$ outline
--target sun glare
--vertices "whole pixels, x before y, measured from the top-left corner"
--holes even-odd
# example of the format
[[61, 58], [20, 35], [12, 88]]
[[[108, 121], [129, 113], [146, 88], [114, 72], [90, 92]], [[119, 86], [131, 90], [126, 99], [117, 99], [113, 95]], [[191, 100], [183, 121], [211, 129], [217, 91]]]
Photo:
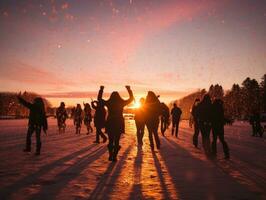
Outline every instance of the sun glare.
[[139, 101], [136, 101], [132, 106], [132, 108], [136, 109], [140, 107], [141, 106]]

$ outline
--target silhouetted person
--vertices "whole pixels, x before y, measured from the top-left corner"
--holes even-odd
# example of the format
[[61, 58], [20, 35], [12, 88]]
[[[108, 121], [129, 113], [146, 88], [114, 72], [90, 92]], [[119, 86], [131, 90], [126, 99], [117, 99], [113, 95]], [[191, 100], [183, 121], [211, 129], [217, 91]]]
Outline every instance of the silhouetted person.
[[168, 107], [165, 103], [161, 103], [162, 112], [161, 115], [161, 132], [163, 136], [165, 136], [164, 134], [169, 125], [170, 112]]
[[145, 123], [147, 127], [149, 135], [150, 146], [153, 151], [154, 149], [154, 144], [153, 137], [154, 137], [157, 149], [160, 149], [160, 140], [158, 134], [159, 121], [159, 117], [161, 114], [161, 104], [158, 98], [153, 91], [149, 91], [146, 98], [145, 103]]
[[104, 104], [108, 109], [108, 115], [106, 123], [106, 128], [108, 135], [109, 142], [108, 146], [109, 154], [109, 160], [112, 161], [116, 161], [118, 152], [121, 148], [119, 144], [121, 133], [123, 133], [125, 128], [124, 125], [123, 110], [124, 106], [125, 106], [131, 103], [134, 99], [132, 89], [131, 91], [130, 86], [126, 86], [126, 88], [129, 94], [129, 99], [125, 100], [123, 100], [120, 96], [118, 92], [112, 92], [109, 99], [107, 100], [103, 100], [102, 98], [104, 87], [105, 86], [101, 86], [98, 95], [98, 101]]
[[144, 106], [145, 100], [146, 99], [142, 98], [138, 101], [140, 102], [140, 106], [137, 110], [136, 108], [135, 114], [135, 118], [134, 116], [137, 132], [137, 137], [138, 145], [143, 145], [143, 140], [145, 125], [145, 115]]
[[82, 122], [82, 109], [80, 104], [77, 104], [76, 109], [75, 107], [74, 118], [74, 124], [76, 128], [76, 134], [80, 134]]
[[261, 124], [260, 116], [259, 112], [254, 112], [253, 116], [252, 114], [250, 118], [250, 123], [252, 126], [252, 136], [256, 136], [254, 137], [258, 136], [262, 137], [263, 133], [262, 127]]
[[198, 145], [198, 138], [200, 130], [199, 127], [199, 117], [198, 106], [200, 102], [200, 100], [199, 99], [195, 99], [194, 103], [192, 107], [191, 113], [192, 117], [192, 122], [194, 130], [193, 140], [193, 144], [197, 149]]
[[65, 103], [63, 102], [61, 102], [59, 107], [57, 108], [56, 113], [57, 123], [59, 131], [59, 133], [63, 132], [63, 133], [65, 132], [66, 124], [65, 122], [67, 118], [68, 117], [67, 112], [65, 108]]
[[203, 146], [205, 153], [208, 156], [210, 156], [211, 151], [210, 146], [210, 134], [212, 123], [211, 125], [212, 117], [212, 105], [210, 97], [208, 94], [206, 94], [201, 101], [198, 106], [199, 122], [199, 126], [201, 134], [202, 134]]
[[212, 152], [215, 157], [217, 153], [217, 137], [218, 137], [223, 146], [224, 156], [227, 160], [228, 159], [230, 158], [229, 149], [227, 143], [225, 142], [224, 135], [224, 127], [225, 121], [224, 114], [223, 101], [219, 99], [215, 99], [212, 106], [212, 131], [213, 135], [212, 148]]
[[95, 109], [94, 120], [94, 125], [96, 128], [96, 141], [95, 139], [94, 143], [100, 143], [100, 137], [102, 137], [104, 143], [106, 142], [107, 138], [103, 132], [102, 131], [103, 128], [105, 128], [106, 122], [106, 110], [105, 110], [103, 102], [93, 101], [91, 103], [92, 108]]
[[93, 132], [93, 129], [91, 125], [92, 119], [91, 108], [89, 103], [85, 103], [84, 106], [84, 125], [86, 126], [87, 130], [87, 136], [88, 134]]
[[19, 102], [30, 110], [29, 115], [28, 129], [27, 133], [26, 142], [26, 148], [22, 151], [26, 152], [30, 152], [31, 150], [31, 137], [34, 132], [35, 132], [36, 136], [36, 151], [35, 155], [40, 155], [41, 145], [41, 128], [46, 134], [46, 132], [48, 128], [47, 120], [46, 116], [44, 103], [42, 99], [43, 98], [37, 97], [39, 98], [35, 98], [33, 103], [30, 103], [26, 101], [20, 96], [18, 96], [18, 98]]
[[180, 108], [176, 105], [176, 104], [175, 102], [173, 105], [174, 106], [171, 111], [172, 119], [172, 134], [173, 136], [175, 132], [175, 137], [178, 137], [178, 132], [180, 119], [182, 112]]

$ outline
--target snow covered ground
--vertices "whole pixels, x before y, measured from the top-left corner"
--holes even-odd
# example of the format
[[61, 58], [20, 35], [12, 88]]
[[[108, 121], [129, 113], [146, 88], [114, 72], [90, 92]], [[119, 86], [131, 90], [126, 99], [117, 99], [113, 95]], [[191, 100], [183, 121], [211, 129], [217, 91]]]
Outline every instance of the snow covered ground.
[[119, 153], [119, 157], [117, 163], [109, 162], [106, 144], [94, 144], [95, 134], [86, 135], [84, 126], [81, 135], [76, 135], [74, 129], [72, 121], [68, 119], [68, 126], [65, 134], [58, 134], [55, 120], [50, 118], [48, 135], [42, 135], [43, 148], [40, 156], [34, 156], [35, 144], [35, 138], [33, 134], [33, 153], [27, 153], [21, 152], [24, 147], [27, 125], [27, 120], [0, 120], [0, 199], [16, 199], [20, 200], [27, 199], [33, 200], [52, 199], [134, 199], [200, 199], [204, 200], [227, 199], [266, 199], [266, 151], [265, 138], [259, 138], [251, 137], [249, 124], [239, 122], [227, 127], [225, 136], [231, 151], [231, 159], [224, 161], [221, 146], [218, 142], [218, 159], [209, 161], [204, 155], [201, 146], [198, 150], [191, 145], [192, 130], [185, 121], [181, 123], [179, 138], [171, 137], [169, 129], [164, 137], [160, 137], [162, 144], [162, 149], [152, 154], [146, 132], [144, 139], [144, 145], [141, 149], [137, 147], [136, 142], [134, 120], [126, 120], [126, 131], [121, 140], [122, 148]]

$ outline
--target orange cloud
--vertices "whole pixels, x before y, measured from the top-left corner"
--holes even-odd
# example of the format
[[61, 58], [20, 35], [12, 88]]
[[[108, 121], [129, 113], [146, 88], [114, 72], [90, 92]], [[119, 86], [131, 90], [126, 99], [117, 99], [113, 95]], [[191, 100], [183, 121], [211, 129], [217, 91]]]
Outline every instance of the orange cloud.
[[63, 79], [62, 79], [56, 75], [56, 73], [37, 67], [21, 62], [17, 61], [16, 61], [15, 61], [11, 63], [7, 63], [4, 67], [3, 63], [1, 69], [0, 67], [1, 78], [10, 81], [14, 81], [20, 83], [35, 84], [44, 85], [55, 86], [59, 86], [61, 87], [73, 85], [74, 83], [70, 81]]
[[185, 1], [174, 1], [176, 2], [165, 4], [160, 6], [144, 9], [143, 12], [134, 19], [129, 20], [125, 17], [123, 21], [120, 21], [115, 25], [112, 24], [107, 30], [105, 29], [101, 31], [109, 34], [109, 44], [110, 50], [115, 60], [119, 62], [119, 64], [124, 64], [128, 57], [132, 55], [141, 44], [147, 37], [171, 26], [171, 25], [179, 23], [185, 21], [189, 21], [201, 14], [205, 13], [208, 14], [208, 11], [212, 9], [222, 2], [204, 1], [195, 1], [191, 2]]

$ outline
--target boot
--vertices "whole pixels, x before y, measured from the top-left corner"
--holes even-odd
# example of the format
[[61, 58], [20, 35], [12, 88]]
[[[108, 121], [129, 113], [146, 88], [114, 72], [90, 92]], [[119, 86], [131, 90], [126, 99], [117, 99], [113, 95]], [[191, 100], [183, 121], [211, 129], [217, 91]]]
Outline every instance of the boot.
[[118, 147], [116, 147], [118, 146], [114, 147], [113, 157], [112, 161], [117, 161], [117, 155], [118, 153], [121, 148], [120, 144]]
[[40, 155], [41, 145], [41, 143], [39, 143], [38, 145], [37, 143], [36, 151], [35, 155]]
[[108, 145], [109, 157], [109, 161], [112, 161], [113, 159], [113, 149], [114, 149], [113, 145], [109, 144]]

